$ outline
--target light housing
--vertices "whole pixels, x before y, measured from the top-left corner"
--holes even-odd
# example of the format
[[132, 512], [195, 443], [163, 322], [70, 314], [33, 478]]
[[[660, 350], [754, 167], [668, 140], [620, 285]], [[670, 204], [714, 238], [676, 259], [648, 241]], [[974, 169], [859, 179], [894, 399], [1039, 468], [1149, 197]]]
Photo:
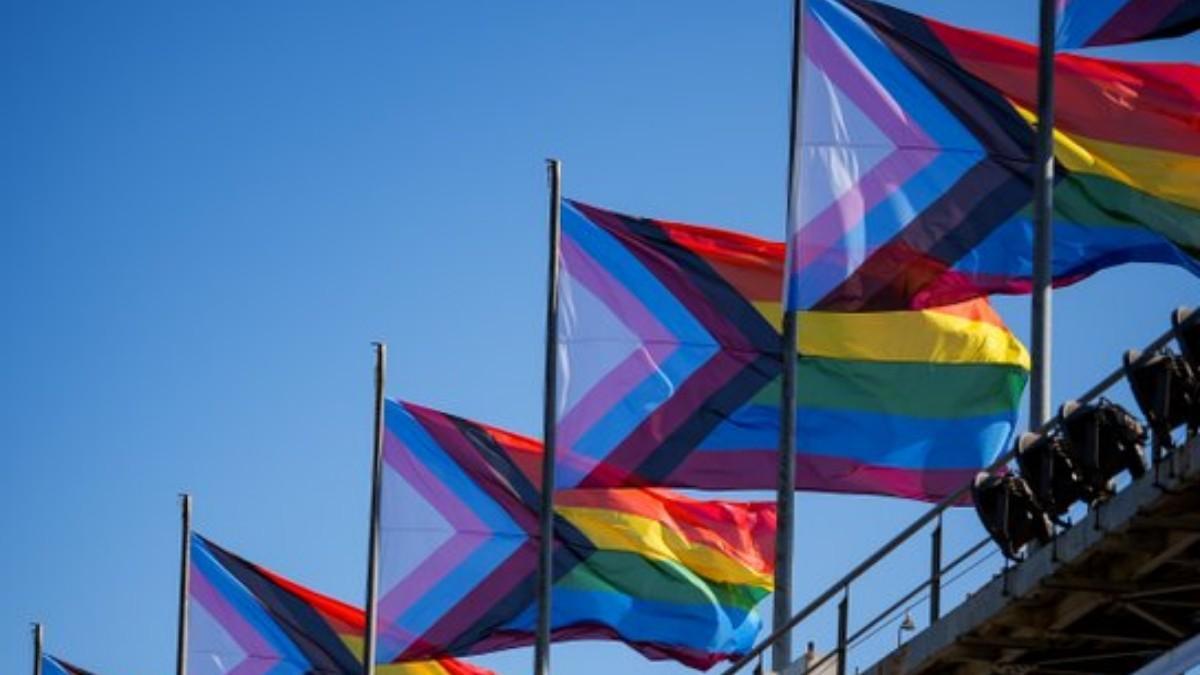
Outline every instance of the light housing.
[[1041, 510], [1054, 521], [1064, 525], [1060, 518], [1076, 501], [1087, 500], [1090, 496], [1066, 441], [1055, 433], [1026, 433], [1021, 435], [1017, 443], [1016, 460], [1021, 474]]
[[1125, 375], [1139, 407], [1142, 411], [1153, 434], [1156, 446], [1167, 448], [1176, 447], [1170, 433], [1180, 426], [1187, 426], [1189, 436], [1194, 436], [1200, 424], [1200, 387], [1195, 372], [1184, 358], [1165, 350], [1145, 356], [1135, 351], [1127, 351], [1123, 360]]
[[1200, 317], [1193, 318], [1195, 310], [1187, 308], [1178, 308], [1172, 314], [1171, 321], [1173, 334], [1182, 354], [1194, 371], [1200, 371]]
[[1109, 498], [1115, 489], [1114, 477], [1127, 470], [1135, 480], [1146, 472], [1144, 445], [1148, 435], [1143, 425], [1123, 407], [1101, 397], [1097, 402], [1085, 405], [1072, 400], [1064, 403], [1059, 412], [1059, 426], [1075, 467], [1079, 473], [1083, 498], [1090, 503]]
[[976, 477], [972, 487], [972, 494], [975, 508], [983, 525], [1006, 557], [1015, 561], [1027, 544], [1035, 539], [1044, 545], [1049, 543], [1053, 535], [1053, 526], [1046, 514], [1040, 510], [1027, 483], [1019, 477], [1011, 474], [995, 475], [981, 472]]

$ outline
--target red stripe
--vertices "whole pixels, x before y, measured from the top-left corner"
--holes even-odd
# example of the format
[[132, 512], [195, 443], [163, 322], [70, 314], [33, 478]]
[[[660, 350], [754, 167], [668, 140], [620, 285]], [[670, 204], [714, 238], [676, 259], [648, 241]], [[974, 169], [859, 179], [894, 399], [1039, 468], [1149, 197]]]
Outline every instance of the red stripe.
[[[1200, 67], [1188, 64], [1126, 62], [1063, 54], [1056, 59], [1056, 127], [1066, 132], [1097, 140], [1200, 156]], [[1001, 91], [1007, 97], [1029, 110], [1036, 110], [1036, 49], [1033, 45], [986, 33], [967, 30], [928, 20], [931, 29], [962, 66]]]

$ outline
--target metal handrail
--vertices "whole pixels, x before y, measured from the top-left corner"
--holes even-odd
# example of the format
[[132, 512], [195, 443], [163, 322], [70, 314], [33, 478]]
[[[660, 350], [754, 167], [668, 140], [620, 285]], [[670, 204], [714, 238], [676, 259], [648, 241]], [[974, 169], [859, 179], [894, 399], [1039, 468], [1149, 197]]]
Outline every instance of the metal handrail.
[[[752, 649], [725, 670], [721, 675], [733, 675], [751, 663], [768, 648], [781, 639], [788, 636], [795, 627], [840, 593], [848, 593], [850, 585], [897, 548], [909, 540], [927, 525], [961, 500], [971, 489], [973, 481], [962, 486], [943, 499], [805, 606], [783, 625], [777, 628]], [[1124, 378], [1125, 367], [1121, 366], [1116, 369], [1077, 399], [1082, 405], [1094, 401]], [[1175, 335], [1173, 327], [1150, 343], [1130, 365], [1135, 366], [1141, 365], [1169, 344]], [[989, 465], [984, 471], [991, 472], [1011, 462], [1016, 457], [1016, 447], [1005, 452]], [[1037, 429], [1035, 433], [1047, 433], [1057, 426], [1061, 420], [1057, 414]], [[1182, 321], [1181, 326], [1189, 326], [1200, 321], [1200, 311], [1193, 311]], [[929, 583], [928, 579], [919, 588]]]

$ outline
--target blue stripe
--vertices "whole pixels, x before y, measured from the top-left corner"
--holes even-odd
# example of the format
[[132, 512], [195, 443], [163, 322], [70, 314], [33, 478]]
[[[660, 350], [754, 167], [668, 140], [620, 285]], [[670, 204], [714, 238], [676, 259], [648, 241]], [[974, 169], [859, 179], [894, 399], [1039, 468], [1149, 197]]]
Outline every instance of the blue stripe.
[[48, 655], [43, 654], [42, 659], [42, 671], [43, 675], [72, 675], [56, 659]]
[[198, 536], [193, 535], [191, 542], [191, 561], [209, 583], [232, 608], [266, 641], [283, 657], [279, 666], [291, 671], [290, 666], [303, 673], [312, 666], [271, 615], [266, 612], [260, 600], [214, 557]]
[[[1010, 443], [1015, 427], [1017, 411], [977, 417], [936, 420], [845, 410], [814, 409], [802, 407], [798, 411], [796, 440], [799, 453], [848, 459], [876, 466], [918, 470], [968, 469], [985, 467]], [[773, 451], [778, 445], [778, 407], [749, 405], [738, 410], [713, 431], [701, 444], [697, 451], [714, 452], [730, 452], [740, 450]]]
[[[1054, 224], [1053, 276], [1057, 279], [1089, 274], [1110, 267], [1133, 262], [1173, 264], [1200, 275], [1200, 265], [1163, 235], [1142, 227], [1090, 226], [1065, 221], [1060, 218]], [[1021, 215], [998, 228], [968, 254], [955, 263], [953, 269], [962, 273], [1018, 279], [1032, 278], [1032, 253], [1033, 222]]]
[[403, 442], [414, 462], [424, 467], [450, 489], [489, 529], [489, 533], [502, 533], [526, 536], [526, 532], [510, 516], [487, 492], [482, 489], [476, 479], [467, 475], [460, 463], [446, 452], [417, 419], [410, 414], [402, 405], [394, 401], [386, 401], [385, 428]]
[[[682, 383], [719, 350], [715, 349], [680, 346], [660, 365], [659, 369], [646, 377], [621, 400], [602, 416], [570, 449], [574, 453], [598, 460], [607, 456], [623, 441], [648, 417], [658, 411], [663, 404], [670, 400]], [[586, 472], [561, 465], [558, 474], [564, 478], [563, 487], [574, 485]]]
[[1129, 0], [1071, 0], [1060, 17], [1056, 40], [1059, 48], [1068, 49], [1085, 47], [1093, 36], [1113, 18], [1115, 14], [1128, 4]]
[[[611, 629], [627, 641], [671, 646], [708, 654], [741, 654], [753, 647], [755, 639], [761, 629], [761, 616], [756, 612], [710, 604], [687, 605], [648, 600], [616, 592], [603, 592], [575, 589], [554, 588], [552, 599], [552, 629], [557, 630], [574, 626], [602, 626]], [[511, 630], [532, 632], [535, 626], [536, 608], [531, 606], [504, 627]]]
[[[388, 400], [386, 411], [387, 429], [401, 439], [412, 454], [413, 461], [421, 464], [442, 482], [475, 514], [491, 529], [489, 533], [453, 533], [456, 539], [470, 539], [477, 545], [470, 555], [412, 603], [404, 613], [397, 617], [381, 618], [415, 635], [422, 635], [523, 545], [529, 542], [528, 536], [475, 480], [466, 475], [459, 463], [447, 454], [419, 422], [400, 404]], [[384, 546], [394, 536], [403, 541], [403, 533], [383, 530]], [[408, 645], [394, 645], [397, 651], [402, 651]], [[383, 654], [386, 659], [396, 656]]]
[[[607, 456], [639, 425], [673, 395], [684, 382], [722, 349], [720, 344], [692, 315], [676, 296], [619, 241], [568, 203], [563, 204], [563, 232], [630, 293], [637, 298], [674, 338], [679, 346], [648, 376], [631, 388], [624, 398], [603, 415], [570, 449], [572, 453], [599, 460]], [[557, 479], [564, 490], [583, 478], [587, 471], [559, 464]], [[621, 307], [612, 310], [619, 316]]]
[[[887, 47], [859, 17], [843, 6], [830, 0], [815, 0], [808, 5], [815, 17], [822, 22], [847, 53], [872, 75], [903, 111], [914, 118], [913, 125], [930, 138], [931, 148], [899, 150], [897, 152], [931, 151], [939, 153], [936, 158], [875, 206], [843, 238], [840, 250], [851, 250], [865, 258], [892, 239], [986, 156], [985, 150], [970, 132]], [[789, 278], [788, 308], [794, 310], [812, 307], [853, 272], [840, 263], [824, 263], [819, 258], [796, 272], [802, 279]]]

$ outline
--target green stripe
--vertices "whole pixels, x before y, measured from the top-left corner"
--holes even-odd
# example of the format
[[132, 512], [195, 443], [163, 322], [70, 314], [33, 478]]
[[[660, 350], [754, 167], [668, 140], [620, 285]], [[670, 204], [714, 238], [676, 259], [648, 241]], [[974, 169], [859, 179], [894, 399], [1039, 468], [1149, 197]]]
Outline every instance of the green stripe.
[[[1055, 186], [1055, 217], [1082, 225], [1097, 227], [1145, 227], [1166, 237], [1175, 243], [1192, 250], [1200, 249], [1200, 211], [1150, 194], [1110, 178], [1089, 174], [1073, 173]], [[1025, 214], [1031, 217], [1031, 208]]]
[[725, 607], [750, 610], [769, 593], [765, 589], [753, 586], [724, 583], [704, 579], [688, 568], [675, 562], [650, 559], [634, 553], [621, 551], [597, 551], [589, 555], [586, 562], [573, 568], [567, 575], [556, 582], [556, 586], [575, 590], [621, 594], [658, 602], [686, 605], [711, 605], [715, 603]]
[[[852, 410], [937, 419], [975, 417], [1017, 410], [1029, 373], [1020, 367], [996, 364], [963, 364], [848, 361], [806, 357], [801, 359], [797, 377], [797, 401], [799, 406], [813, 409]], [[778, 378], [758, 393], [752, 400], [753, 405], [777, 406], [780, 399], [780, 382]]]

